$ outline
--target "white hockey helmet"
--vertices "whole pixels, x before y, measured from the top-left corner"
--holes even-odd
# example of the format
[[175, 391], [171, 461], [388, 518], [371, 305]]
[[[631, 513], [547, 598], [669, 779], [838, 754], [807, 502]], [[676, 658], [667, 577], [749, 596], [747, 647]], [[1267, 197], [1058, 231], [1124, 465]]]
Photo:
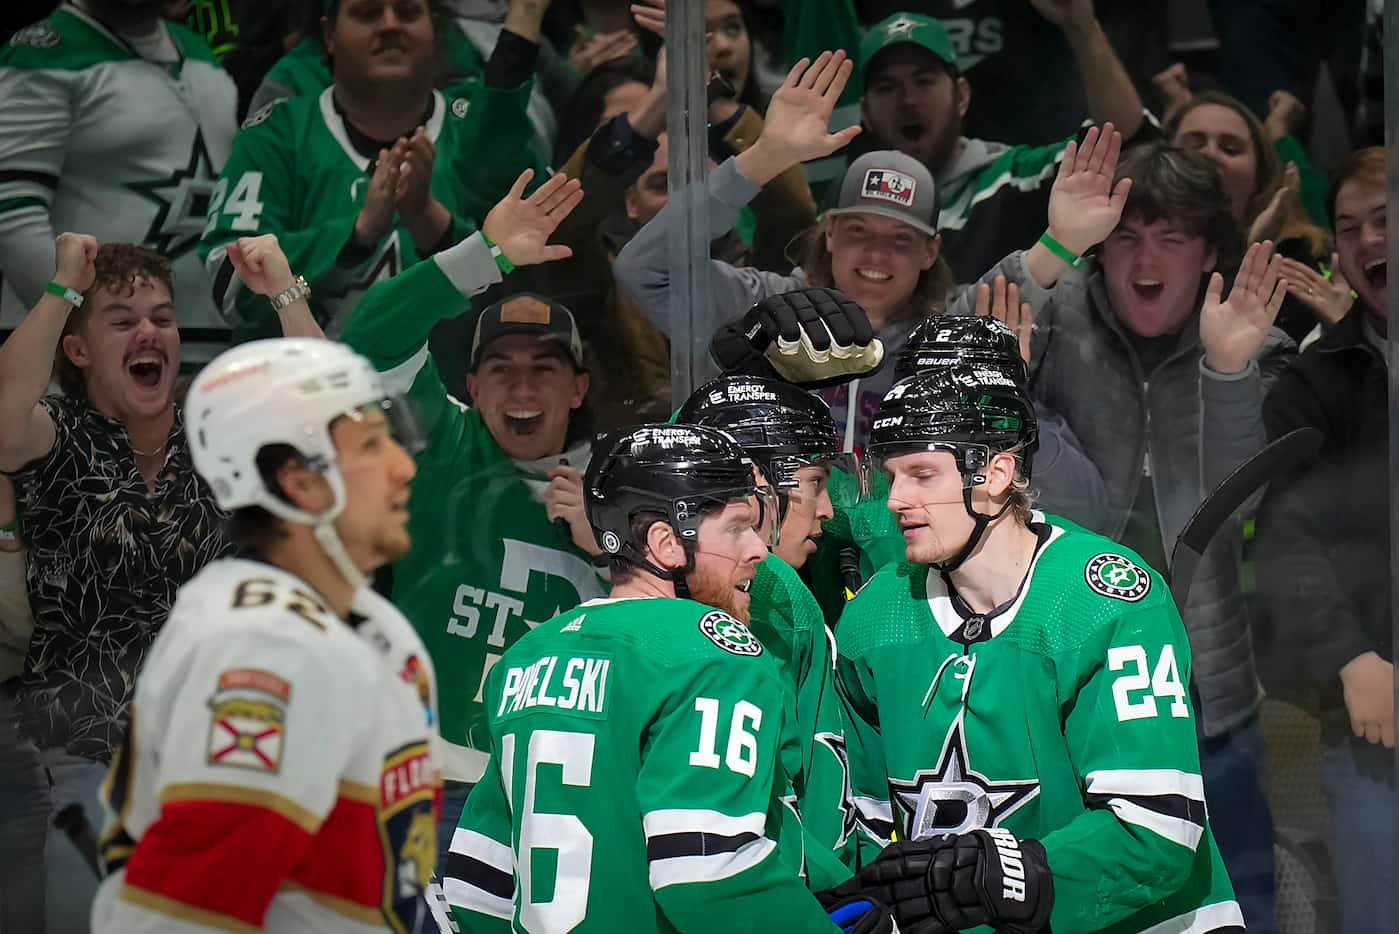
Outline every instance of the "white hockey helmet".
[[[345, 492], [330, 428], [332, 421], [371, 406], [383, 408], [390, 417], [397, 436], [410, 450], [417, 437], [407, 405], [389, 400], [380, 377], [368, 360], [339, 343], [330, 340], [285, 338], [249, 342], [222, 353], [193, 380], [183, 409], [194, 467], [209, 485], [219, 506], [227, 511], [256, 505], [285, 520], [326, 528], [344, 508]], [[333, 491], [335, 501], [328, 511], [314, 515], [297, 508], [268, 489], [257, 463], [258, 452], [271, 443], [290, 445], [314, 469], [322, 472]]]

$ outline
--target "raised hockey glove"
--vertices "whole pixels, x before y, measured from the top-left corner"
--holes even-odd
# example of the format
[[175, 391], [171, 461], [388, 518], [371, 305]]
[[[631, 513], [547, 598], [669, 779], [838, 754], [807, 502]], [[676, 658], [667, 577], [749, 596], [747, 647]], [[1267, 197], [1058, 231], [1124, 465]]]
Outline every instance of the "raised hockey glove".
[[890, 904], [904, 931], [917, 930], [915, 925], [929, 917], [954, 931], [986, 924], [1005, 934], [1029, 934], [1046, 926], [1053, 903], [1053, 881], [1043, 846], [1036, 840], [1020, 840], [1004, 829], [979, 829], [958, 835], [946, 834], [925, 840], [897, 842], [886, 848], [875, 862], [861, 869], [860, 878], [869, 894]]
[[710, 341], [711, 356], [724, 372], [779, 377], [804, 388], [820, 388], [844, 383], [878, 370], [883, 360], [883, 344], [874, 334], [864, 309], [843, 293], [835, 289], [809, 288], [770, 296], [756, 303], [744, 316], [722, 325]]

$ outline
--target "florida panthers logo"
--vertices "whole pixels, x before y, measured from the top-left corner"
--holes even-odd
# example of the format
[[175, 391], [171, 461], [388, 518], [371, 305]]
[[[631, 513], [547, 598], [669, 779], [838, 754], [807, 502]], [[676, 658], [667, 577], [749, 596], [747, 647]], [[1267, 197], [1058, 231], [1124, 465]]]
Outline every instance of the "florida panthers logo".
[[398, 893], [400, 899], [412, 899], [423, 890], [431, 879], [437, 856], [437, 839], [436, 823], [431, 813], [419, 811], [414, 813], [408, 826], [407, 835], [398, 855]]
[[427, 906], [422, 894], [435, 868], [437, 849], [437, 817], [440, 811], [440, 785], [426, 742], [407, 745], [387, 756], [380, 779], [380, 831], [385, 863], [382, 911], [389, 928], [399, 934], [421, 931]]

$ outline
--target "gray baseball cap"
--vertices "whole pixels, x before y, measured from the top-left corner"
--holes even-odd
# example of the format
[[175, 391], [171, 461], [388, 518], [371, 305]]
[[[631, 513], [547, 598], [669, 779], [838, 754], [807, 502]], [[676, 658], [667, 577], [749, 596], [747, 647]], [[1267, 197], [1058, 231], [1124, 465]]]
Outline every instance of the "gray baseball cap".
[[906, 223], [928, 236], [936, 235], [938, 200], [932, 175], [922, 162], [902, 152], [887, 150], [867, 153], [850, 165], [842, 183], [837, 207], [827, 210], [826, 216], [861, 213], [879, 215]]

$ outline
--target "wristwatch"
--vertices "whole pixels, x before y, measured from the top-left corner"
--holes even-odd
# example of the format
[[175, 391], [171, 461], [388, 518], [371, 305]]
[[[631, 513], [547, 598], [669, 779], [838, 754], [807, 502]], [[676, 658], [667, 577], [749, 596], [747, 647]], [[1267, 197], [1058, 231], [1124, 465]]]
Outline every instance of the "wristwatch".
[[279, 312], [284, 308], [296, 301], [310, 296], [311, 288], [303, 276], [297, 276], [292, 286], [270, 298], [270, 302], [274, 310]]

